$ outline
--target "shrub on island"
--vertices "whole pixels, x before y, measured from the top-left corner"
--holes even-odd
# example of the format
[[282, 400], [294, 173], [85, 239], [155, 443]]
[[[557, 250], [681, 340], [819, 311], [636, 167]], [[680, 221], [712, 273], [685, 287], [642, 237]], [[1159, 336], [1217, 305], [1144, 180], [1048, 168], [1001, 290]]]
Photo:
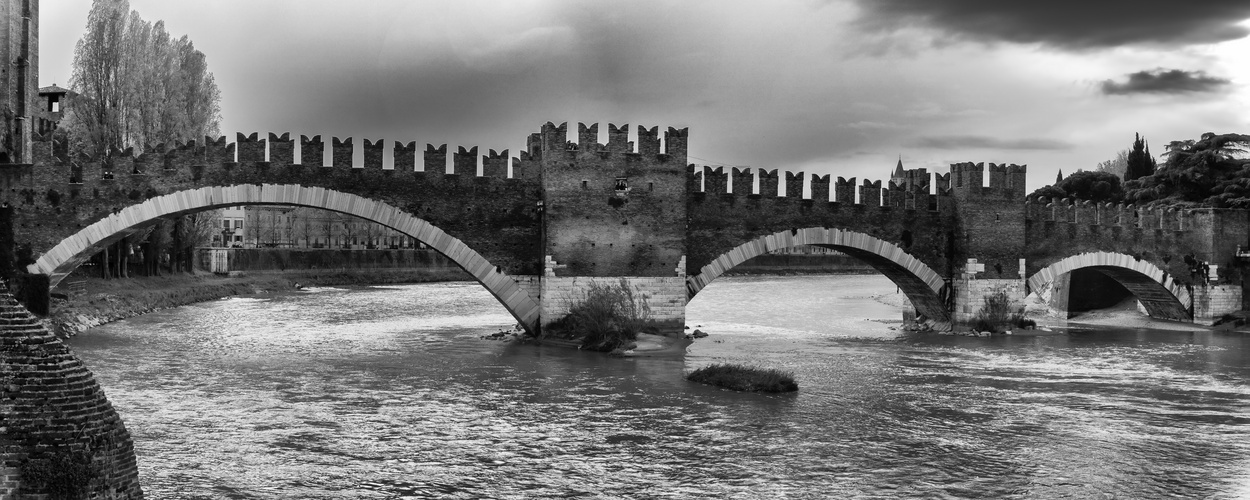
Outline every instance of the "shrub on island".
[[730, 364], [714, 364], [694, 371], [687, 375], [687, 380], [726, 388], [738, 391], [767, 392], [786, 392], [797, 391], [798, 387], [792, 373], [776, 370]]
[[973, 324], [975, 331], [998, 333], [1004, 332], [1014, 328], [1025, 329], [1030, 329], [1036, 326], [1036, 322], [1025, 317], [1025, 306], [1013, 304], [1004, 291], [985, 296], [985, 302], [983, 306], [978, 312]]
[[630, 286], [623, 278], [619, 283], [608, 283], [592, 282], [580, 299], [571, 306], [567, 315], [544, 327], [544, 336], [569, 339], [581, 338], [581, 349], [605, 352], [629, 348], [639, 333], [651, 330], [650, 311], [645, 299]]

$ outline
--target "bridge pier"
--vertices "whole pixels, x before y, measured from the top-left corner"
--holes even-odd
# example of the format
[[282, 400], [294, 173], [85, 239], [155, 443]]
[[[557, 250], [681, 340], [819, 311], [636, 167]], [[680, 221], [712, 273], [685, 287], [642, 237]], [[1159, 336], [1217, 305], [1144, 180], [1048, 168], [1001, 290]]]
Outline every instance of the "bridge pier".
[[640, 309], [644, 310], [649, 325], [658, 329], [658, 333], [673, 336], [681, 334], [685, 325], [686, 282], [684, 277], [644, 277], [630, 276], [608, 277], [568, 277], [546, 276], [541, 281], [540, 303], [541, 307], [540, 319], [544, 326], [567, 315], [571, 308], [586, 298], [592, 286], [627, 286]]
[[1242, 300], [1243, 290], [1241, 286], [1232, 284], [1216, 285], [1194, 285], [1191, 295], [1193, 299], [1193, 322], [1200, 325], [1211, 326], [1220, 320], [1223, 316], [1237, 311], [1242, 308]]
[[988, 298], [999, 293], [1004, 293], [1011, 304], [1022, 304], [1025, 297], [1025, 281], [1021, 279], [979, 279], [969, 274], [965, 274], [952, 281], [955, 308], [951, 319], [958, 325], [966, 325], [975, 323], [979, 314], [986, 303]]

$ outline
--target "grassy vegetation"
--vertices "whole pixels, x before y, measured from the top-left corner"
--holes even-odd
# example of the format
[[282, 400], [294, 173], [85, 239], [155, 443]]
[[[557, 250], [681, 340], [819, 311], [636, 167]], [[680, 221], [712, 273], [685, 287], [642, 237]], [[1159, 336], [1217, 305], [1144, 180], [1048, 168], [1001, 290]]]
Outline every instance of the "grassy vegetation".
[[623, 279], [617, 284], [592, 282], [582, 299], [574, 304], [566, 316], [546, 326], [543, 334], [567, 338], [583, 337], [582, 349], [607, 352], [627, 346], [637, 338], [637, 334], [648, 329], [650, 310], [643, 297], [637, 295], [629, 284]]
[[686, 376], [687, 380], [726, 388], [739, 391], [768, 392], [789, 392], [798, 390], [798, 386], [791, 373], [773, 369], [769, 369], [729, 364], [714, 364], [694, 371]]
[[1025, 317], [1024, 306], [1013, 305], [1005, 292], [999, 292], [986, 297], [985, 303], [978, 313], [974, 325], [976, 331], [1003, 332], [1016, 328], [1025, 328], [1037, 325], [1034, 321]]

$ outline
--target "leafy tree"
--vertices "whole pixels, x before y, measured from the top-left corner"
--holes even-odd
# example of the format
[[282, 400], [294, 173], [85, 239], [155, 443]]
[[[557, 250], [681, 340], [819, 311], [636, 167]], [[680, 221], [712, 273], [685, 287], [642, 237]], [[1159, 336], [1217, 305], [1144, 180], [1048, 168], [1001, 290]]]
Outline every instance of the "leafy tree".
[[1048, 198], [1052, 200], [1057, 200], [1067, 198], [1067, 194], [1064, 190], [1053, 185], [1047, 185], [1036, 190], [1029, 196], [1043, 198]]
[[1123, 199], [1125, 193], [1118, 176], [1109, 172], [1097, 171], [1078, 171], [1060, 180], [1055, 185], [1042, 187], [1031, 194], [1035, 196], [1045, 197], [1055, 200], [1063, 198], [1068, 198], [1098, 202], [1117, 202]]
[[1250, 159], [1246, 158], [1247, 149], [1250, 145], [1250, 135], [1231, 133], [1224, 134], [1204, 133], [1199, 140], [1182, 140], [1169, 142], [1166, 163], [1151, 175], [1126, 182], [1126, 198], [1134, 202], [1180, 206], [1207, 206], [1221, 208], [1250, 208]]
[[186, 36], [174, 40], [166, 31], [163, 22], [150, 23], [131, 11], [127, 0], [95, 0], [89, 13], [85, 33], [76, 45], [70, 87], [80, 95], [67, 106], [63, 127], [69, 132], [72, 149], [92, 155], [100, 155], [112, 148], [134, 147], [140, 151], [177, 140], [185, 141], [217, 134], [220, 120], [220, 93], [207, 67], [205, 55], [196, 49]]
[[1151, 175], [1156, 171], [1157, 164], [1152, 155], [1150, 155], [1148, 145], [1144, 139], [1139, 134], [1135, 134], [1135, 139], [1132, 150], [1128, 154], [1126, 164], [1126, 169], [1124, 175], [1124, 180], [1129, 181]]

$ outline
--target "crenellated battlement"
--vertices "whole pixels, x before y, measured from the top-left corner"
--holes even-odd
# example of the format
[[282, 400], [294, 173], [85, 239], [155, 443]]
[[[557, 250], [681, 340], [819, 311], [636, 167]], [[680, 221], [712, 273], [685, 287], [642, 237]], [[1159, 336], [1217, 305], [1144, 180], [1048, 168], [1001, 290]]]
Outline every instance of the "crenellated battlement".
[[[71, 160], [51, 155], [51, 142], [41, 157], [40, 168], [31, 170], [25, 180], [15, 174], [16, 182], [45, 186], [46, 191], [81, 193], [102, 196], [111, 190], [123, 190], [126, 198], [135, 200], [165, 192], [177, 183], [196, 184], [213, 180], [281, 178], [283, 182], [301, 182], [336, 175], [343, 171], [376, 171], [388, 175], [406, 173], [423, 182], [439, 183], [448, 171], [447, 146], [428, 145], [420, 166], [416, 160], [416, 141], [392, 143], [393, 168], [385, 168], [386, 141], [365, 139], [363, 143], [363, 165], [353, 165], [354, 138], [332, 137], [330, 162], [325, 162], [325, 144], [320, 135], [301, 135], [298, 152], [291, 133], [236, 133], [236, 142], [228, 142], [224, 136], [196, 141], [175, 141], [171, 146], [157, 145], [138, 155], [133, 148], [111, 150], [98, 158], [80, 155]], [[451, 167], [463, 182], [470, 183], [482, 178], [538, 182], [542, 166], [525, 151], [509, 165], [509, 149], [493, 150], [483, 157], [480, 175], [476, 155], [479, 148], [458, 146]], [[17, 201], [15, 197], [37, 201], [28, 189], [27, 193], [9, 192], [3, 199]]]
[[1027, 166], [1012, 164], [1001, 164], [989, 163], [989, 186], [984, 185], [986, 167], [984, 163], [963, 162], [950, 165], [951, 171], [950, 188], [957, 197], [966, 199], [992, 197], [1008, 199], [1022, 199], [1025, 194], [1025, 187]]
[[1025, 219], [1034, 223], [1048, 223], [1127, 228], [1166, 231], [1186, 231], [1194, 229], [1194, 214], [1210, 210], [1206, 209], [1177, 210], [1169, 208], [1156, 208], [1141, 207], [1134, 204], [1100, 203], [1083, 200], [1060, 199], [1053, 200], [1043, 197], [1029, 196], [1025, 203]]
[[[837, 177], [831, 194], [830, 187], [830, 175], [818, 176], [813, 174], [808, 181], [804, 173], [785, 172], [786, 189], [784, 195], [779, 190], [780, 174], [778, 169], [768, 170], [746, 167], [714, 167], [690, 164], [688, 168], [689, 192], [720, 196], [801, 199], [851, 205], [910, 209], [939, 210], [939, 204], [950, 202], [940, 202], [937, 198], [949, 198], [950, 190], [940, 190], [938, 195], [929, 194], [929, 183], [925, 169], [914, 169], [910, 182], [901, 186], [891, 182], [883, 189], [881, 180], [871, 181], [866, 179], [857, 186], [857, 178]], [[810, 183], [810, 196], [804, 196], [804, 181]]]
[[599, 123], [586, 124], [579, 122], [576, 142], [567, 140], [568, 122], [556, 125], [552, 122], [546, 122], [538, 133], [528, 136], [526, 150], [521, 153], [520, 159], [536, 161], [543, 158], [586, 159], [596, 156], [605, 160], [617, 155], [636, 155], [668, 161], [679, 161], [684, 164], [687, 152], [688, 128], [668, 128], [661, 142], [659, 127], [637, 126], [637, 141], [628, 141], [628, 124], [618, 126], [608, 122], [607, 144], [599, 142]]

